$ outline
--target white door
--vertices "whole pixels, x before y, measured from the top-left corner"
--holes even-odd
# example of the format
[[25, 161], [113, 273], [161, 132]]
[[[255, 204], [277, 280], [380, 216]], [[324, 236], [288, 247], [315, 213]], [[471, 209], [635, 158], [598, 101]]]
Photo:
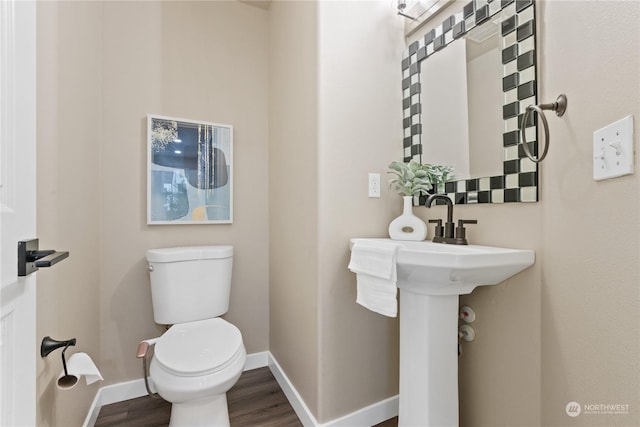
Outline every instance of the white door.
[[35, 238], [35, 209], [36, 85], [35, 2], [18, 0], [0, 0], [0, 234], [0, 426], [35, 426], [36, 381], [35, 368], [37, 346], [35, 332], [35, 274], [17, 278], [17, 241]]

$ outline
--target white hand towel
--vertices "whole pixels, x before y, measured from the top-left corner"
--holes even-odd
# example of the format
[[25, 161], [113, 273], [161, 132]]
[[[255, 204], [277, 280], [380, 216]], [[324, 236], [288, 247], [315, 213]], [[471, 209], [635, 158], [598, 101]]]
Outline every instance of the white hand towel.
[[363, 244], [359, 243], [355, 243], [351, 250], [351, 258], [348, 268], [355, 273], [361, 273], [376, 277], [395, 281], [396, 263], [396, 256], [398, 245], [391, 243], [387, 244], [383, 243], [378, 244], [370, 243]]
[[378, 245], [355, 243], [351, 250], [351, 259], [348, 268], [356, 274], [357, 284], [357, 297], [356, 302], [373, 311], [386, 316], [397, 317], [397, 283], [396, 259], [398, 244], [382, 244]]

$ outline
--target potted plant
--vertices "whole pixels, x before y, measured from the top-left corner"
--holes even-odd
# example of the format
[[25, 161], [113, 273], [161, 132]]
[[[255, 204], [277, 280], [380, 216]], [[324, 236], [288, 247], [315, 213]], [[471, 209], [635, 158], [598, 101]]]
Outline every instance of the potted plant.
[[435, 193], [444, 187], [444, 183], [452, 178], [453, 167], [444, 165], [421, 164], [413, 159], [407, 163], [393, 161], [389, 166], [390, 173], [396, 176], [389, 182], [403, 197], [403, 214], [392, 221], [389, 227], [389, 234], [392, 239], [401, 240], [425, 240], [427, 233], [426, 223], [412, 213], [413, 196]]
[[[421, 164], [413, 159], [408, 163], [398, 162], [394, 161], [388, 167], [392, 170], [388, 173], [394, 174], [397, 177], [389, 181], [402, 196], [410, 196], [431, 194], [443, 189], [444, 183], [452, 179], [453, 167], [445, 165]], [[435, 191], [431, 191], [435, 187]]]

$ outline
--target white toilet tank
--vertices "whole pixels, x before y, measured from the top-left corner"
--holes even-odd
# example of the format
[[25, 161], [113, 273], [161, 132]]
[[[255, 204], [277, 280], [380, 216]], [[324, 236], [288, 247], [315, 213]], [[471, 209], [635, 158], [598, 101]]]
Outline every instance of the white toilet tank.
[[231, 281], [233, 256], [233, 246], [191, 246], [147, 250], [149, 266], [153, 309], [155, 322], [159, 324], [176, 324], [217, 317], [228, 311]]

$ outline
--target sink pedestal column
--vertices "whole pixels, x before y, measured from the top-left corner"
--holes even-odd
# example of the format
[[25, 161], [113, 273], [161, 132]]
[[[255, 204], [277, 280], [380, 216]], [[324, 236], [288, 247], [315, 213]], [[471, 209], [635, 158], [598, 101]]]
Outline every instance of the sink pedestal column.
[[[536, 254], [530, 250], [511, 249], [474, 245], [458, 245], [437, 243], [426, 241], [407, 241], [383, 239], [351, 239], [352, 245], [387, 245], [392, 242], [397, 251], [397, 285], [400, 290], [400, 365], [399, 426], [404, 427], [457, 427], [459, 423], [458, 406], [458, 295], [470, 294], [476, 287], [498, 284], [534, 264]], [[369, 257], [370, 261], [375, 262], [376, 257]]]
[[457, 427], [459, 419], [458, 406], [458, 341], [457, 336], [459, 295], [426, 295], [404, 290], [399, 280], [400, 296], [400, 374], [399, 397], [399, 426], [404, 427], [420, 426]]

